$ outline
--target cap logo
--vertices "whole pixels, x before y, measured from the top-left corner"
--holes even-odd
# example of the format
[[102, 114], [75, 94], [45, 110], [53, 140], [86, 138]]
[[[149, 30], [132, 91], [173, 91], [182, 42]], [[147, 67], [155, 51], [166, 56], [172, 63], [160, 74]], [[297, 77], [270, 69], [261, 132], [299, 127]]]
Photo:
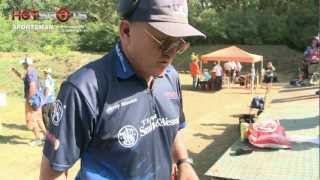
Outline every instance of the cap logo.
[[187, 6], [184, 6], [180, 4], [174, 4], [172, 7], [172, 13], [175, 15], [180, 16], [187, 17], [188, 13], [187, 11], [188, 11], [186, 7]]

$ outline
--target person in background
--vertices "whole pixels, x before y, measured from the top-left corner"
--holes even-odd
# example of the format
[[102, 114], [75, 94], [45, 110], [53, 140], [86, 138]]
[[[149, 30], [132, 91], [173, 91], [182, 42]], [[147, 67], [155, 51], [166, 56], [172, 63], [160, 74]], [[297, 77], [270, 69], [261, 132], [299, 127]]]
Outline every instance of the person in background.
[[220, 64], [220, 60], [217, 64], [215, 64], [214, 68], [213, 66], [212, 73], [213, 73], [215, 78], [214, 77], [213, 84], [213, 89], [216, 90], [220, 90], [222, 87], [223, 70], [223, 69]]
[[44, 76], [45, 78], [42, 84], [43, 84], [43, 91], [45, 99], [45, 102], [43, 106], [42, 107], [42, 114], [44, 123], [47, 129], [49, 128], [49, 123], [50, 125], [49, 119], [50, 113], [49, 113], [51, 108], [54, 108], [55, 94], [54, 87], [55, 83], [52, 77], [52, 72], [51, 68], [45, 68], [47, 69], [43, 70]]
[[12, 70], [22, 81], [23, 79], [24, 87], [25, 109], [25, 114], [26, 122], [28, 129], [32, 130], [33, 133], [35, 137], [36, 138], [29, 143], [29, 144], [33, 146], [39, 145], [43, 145], [43, 140], [45, 136], [46, 130], [42, 117], [41, 108], [35, 109], [31, 106], [30, 101], [31, 99], [40, 89], [38, 78], [38, 75], [36, 70], [33, 66], [33, 62], [31, 58], [27, 56], [21, 61], [22, 67], [26, 70], [26, 74], [23, 76], [14, 68], [12, 68]]
[[237, 66], [235, 61], [231, 61], [230, 64], [231, 62], [231, 68], [232, 66], [231, 71], [231, 83], [233, 83], [236, 75], [236, 70]]
[[304, 58], [301, 63], [300, 68], [301, 66], [301, 70], [303, 73], [303, 75], [298, 77], [300, 80], [308, 79], [309, 77], [309, 63], [307, 58]]
[[239, 77], [241, 73], [242, 66], [240, 62], [238, 61], [236, 62], [235, 63], [235, 73], [236, 77]]
[[204, 79], [204, 81], [209, 81], [211, 78], [211, 76], [209, 72], [208, 73], [208, 69], [205, 68], [203, 73]]
[[203, 71], [203, 73], [200, 81], [199, 82], [200, 88], [203, 90], [210, 90], [212, 86], [212, 82], [210, 73], [209, 73], [207, 68], [204, 68]]
[[227, 83], [229, 88], [230, 87], [230, 83], [234, 82], [233, 81], [233, 76], [235, 68], [235, 63], [233, 61], [229, 61], [225, 63], [224, 64], [224, 74], [225, 74], [227, 78]]
[[53, 103], [55, 100], [55, 96], [54, 87], [55, 83], [52, 77], [52, 72], [51, 68], [45, 68], [47, 69], [43, 70], [45, 78], [43, 84], [43, 88], [45, 99], [45, 104], [49, 103]]
[[272, 86], [272, 84], [274, 77], [275, 70], [276, 70], [272, 63], [273, 62], [268, 62], [264, 72], [264, 81], [267, 85], [267, 91], [269, 92]]
[[200, 80], [201, 71], [199, 65], [199, 60], [198, 56], [197, 56], [193, 53], [191, 57], [192, 62], [190, 63], [189, 67], [193, 81], [192, 82], [192, 87], [193, 89], [197, 89], [198, 88], [198, 84]]

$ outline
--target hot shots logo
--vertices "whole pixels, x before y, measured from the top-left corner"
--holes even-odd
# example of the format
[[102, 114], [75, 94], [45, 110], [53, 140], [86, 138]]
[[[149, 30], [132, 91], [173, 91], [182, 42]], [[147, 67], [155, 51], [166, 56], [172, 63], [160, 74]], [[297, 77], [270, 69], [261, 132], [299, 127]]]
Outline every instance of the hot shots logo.
[[72, 15], [68, 9], [66, 8], [63, 8], [59, 9], [56, 13], [56, 18], [61, 22], [65, 22], [69, 20], [69, 19]]
[[55, 19], [61, 22], [67, 22], [70, 18], [81, 20], [86, 20], [87, 18], [87, 13], [79, 12], [71, 12], [68, 8], [64, 7], [62, 7], [57, 10], [58, 11], [52, 12], [47, 12], [41, 11], [34, 9], [26, 9], [16, 10], [12, 10], [11, 15], [11, 19], [14, 20], [42, 20]]
[[[73, 19], [82, 21], [88, 19], [87, 13], [75, 11], [70, 11], [67, 7], [62, 7], [53, 12], [42, 11], [35, 9], [28, 9], [12, 10], [11, 15], [11, 20], [17, 22], [13, 24], [12, 29], [14, 31], [37, 32], [54, 32], [54, 31], [63, 33], [68, 32], [83, 32], [87, 31], [85, 27], [80, 24], [76, 25], [64, 24]], [[60, 24], [48, 24], [48, 22], [44, 23], [39, 22], [42, 20], [55, 20], [62, 23]], [[32, 21], [32, 24], [28, 23]]]

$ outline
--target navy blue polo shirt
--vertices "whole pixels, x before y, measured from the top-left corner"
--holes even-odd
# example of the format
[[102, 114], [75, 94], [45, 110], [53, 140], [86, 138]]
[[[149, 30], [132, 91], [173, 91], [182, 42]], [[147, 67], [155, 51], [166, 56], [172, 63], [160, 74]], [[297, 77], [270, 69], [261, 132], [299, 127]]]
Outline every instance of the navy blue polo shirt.
[[[145, 80], [138, 77], [118, 45], [107, 55], [100, 59], [84, 66], [70, 76], [62, 85], [57, 99], [54, 105], [54, 110], [50, 115], [49, 138], [47, 137], [43, 152], [48, 159], [52, 168], [58, 171], [64, 171], [71, 167], [81, 157], [81, 168], [76, 179], [113, 179], [117, 180], [126, 179], [154, 179], [165, 180], [170, 179], [172, 162], [171, 155], [171, 147], [174, 141], [177, 131], [185, 126], [185, 118], [182, 109], [182, 104], [180, 84], [177, 71], [171, 66], [167, 67], [163, 75], [154, 79], [153, 86], [149, 89]], [[56, 141], [60, 142], [54, 147]]]

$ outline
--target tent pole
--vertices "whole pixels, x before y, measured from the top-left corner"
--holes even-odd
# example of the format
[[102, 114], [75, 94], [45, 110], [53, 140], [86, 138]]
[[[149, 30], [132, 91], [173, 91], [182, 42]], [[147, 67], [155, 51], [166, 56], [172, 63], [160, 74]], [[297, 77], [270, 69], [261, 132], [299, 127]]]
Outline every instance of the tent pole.
[[253, 96], [253, 92], [254, 80], [255, 76], [254, 78], [255, 75], [255, 72], [253, 71], [255, 71], [254, 67], [254, 63], [252, 63], [251, 72], [251, 96]]
[[263, 75], [264, 77], [263, 70], [263, 58], [262, 56], [261, 65], [261, 70], [260, 74], [261, 72], [260, 85], [262, 83]]
[[260, 84], [259, 81], [260, 83], [260, 77], [261, 79], [259, 72], [257, 68], [256, 75], [256, 84], [255, 88], [258, 88]]

